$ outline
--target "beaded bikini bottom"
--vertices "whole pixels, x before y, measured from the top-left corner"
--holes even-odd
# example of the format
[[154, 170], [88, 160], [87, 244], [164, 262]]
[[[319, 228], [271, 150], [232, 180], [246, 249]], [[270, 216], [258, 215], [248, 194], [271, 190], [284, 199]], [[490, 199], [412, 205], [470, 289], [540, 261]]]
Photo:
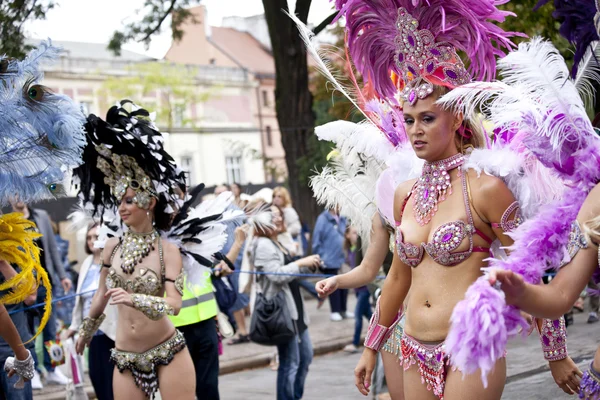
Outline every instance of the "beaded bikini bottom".
[[130, 370], [134, 378], [135, 383], [145, 394], [147, 398], [154, 399], [155, 394], [158, 389], [158, 377], [157, 370], [159, 366], [169, 364], [177, 353], [185, 348], [186, 344], [183, 334], [178, 329], [172, 338], [143, 353], [137, 353], [120, 351], [113, 348], [111, 351], [111, 360], [116, 366], [121, 373], [125, 370]]
[[413, 365], [417, 366], [423, 384], [427, 385], [427, 389], [431, 391], [441, 400], [443, 400], [447, 371], [446, 367], [449, 363], [449, 358], [445, 350], [445, 341], [434, 345], [424, 344], [403, 332], [400, 344], [400, 361], [405, 371]]

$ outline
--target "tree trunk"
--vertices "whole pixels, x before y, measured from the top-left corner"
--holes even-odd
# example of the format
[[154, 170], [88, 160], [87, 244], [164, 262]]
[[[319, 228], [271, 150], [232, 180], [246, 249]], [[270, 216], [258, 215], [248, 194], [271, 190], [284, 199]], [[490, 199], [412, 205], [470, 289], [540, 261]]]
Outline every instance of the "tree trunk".
[[[309, 90], [307, 54], [304, 44], [294, 23], [282, 10], [288, 11], [287, 0], [263, 0], [264, 9], [270, 35], [276, 72], [276, 87], [275, 94], [277, 118], [281, 132], [282, 144], [286, 154], [286, 162], [289, 176], [288, 180], [294, 206], [298, 212], [302, 220], [312, 226], [317, 216], [319, 209], [310, 188], [299, 181], [298, 160], [308, 154], [308, 140], [314, 131], [315, 117], [312, 110], [313, 98]], [[306, 23], [311, 0], [296, 0], [296, 12], [300, 20]]]

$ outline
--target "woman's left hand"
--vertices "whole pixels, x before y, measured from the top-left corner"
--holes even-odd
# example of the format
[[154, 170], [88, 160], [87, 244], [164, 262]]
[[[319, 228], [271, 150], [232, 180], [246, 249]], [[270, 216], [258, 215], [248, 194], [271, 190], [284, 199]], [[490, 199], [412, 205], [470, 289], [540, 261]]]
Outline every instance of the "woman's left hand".
[[121, 288], [114, 288], [106, 291], [105, 297], [111, 297], [111, 305], [125, 305], [133, 308], [133, 303], [131, 298], [131, 294]]
[[580, 387], [580, 381], [583, 374], [582, 373], [574, 362], [570, 357], [566, 357], [565, 359], [549, 362], [549, 366], [553, 377], [558, 386], [567, 394], [571, 395], [579, 393]]

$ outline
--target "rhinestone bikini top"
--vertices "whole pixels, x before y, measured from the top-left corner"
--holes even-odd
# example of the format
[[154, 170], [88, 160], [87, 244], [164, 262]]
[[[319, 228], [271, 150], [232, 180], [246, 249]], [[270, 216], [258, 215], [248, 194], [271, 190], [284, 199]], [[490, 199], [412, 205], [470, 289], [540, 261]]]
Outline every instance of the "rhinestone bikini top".
[[[108, 289], [118, 288], [122, 288], [127, 291], [134, 293], [156, 296], [162, 296], [165, 280], [165, 267], [163, 255], [162, 239], [158, 238], [158, 245], [161, 268], [160, 278], [156, 272], [151, 269], [145, 268], [138, 268], [139, 275], [131, 278], [127, 279], [119, 275], [114, 268], [110, 267], [105, 283]], [[119, 244], [114, 249], [110, 259], [111, 265], [117, 250], [122, 246]]]
[[[405, 199], [402, 206], [400, 221], [396, 221], [396, 246], [399, 257], [402, 262], [412, 267], [416, 267], [421, 263], [425, 251], [435, 262], [444, 266], [454, 266], [460, 263], [466, 259], [474, 252], [480, 252], [489, 253], [490, 248], [478, 247], [473, 245], [473, 234], [477, 234], [489, 244], [494, 241], [475, 228], [470, 207], [466, 173], [459, 169], [463, 190], [463, 195], [467, 217], [467, 223], [460, 220], [443, 224], [435, 230], [432, 242], [418, 245], [403, 242], [403, 233], [400, 228], [402, 216], [407, 203], [410, 197], [413, 193], [414, 186]], [[469, 239], [469, 250], [460, 252], [454, 252], [461, 244], [465, 239]]]

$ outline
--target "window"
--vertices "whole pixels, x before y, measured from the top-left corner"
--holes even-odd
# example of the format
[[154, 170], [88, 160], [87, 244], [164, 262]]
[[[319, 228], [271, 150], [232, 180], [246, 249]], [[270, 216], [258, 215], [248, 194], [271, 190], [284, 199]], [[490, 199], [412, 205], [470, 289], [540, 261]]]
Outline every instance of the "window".
[[268, 107], [269, 107], [269, 101], [268, 92], [267, 90], [263, 90], [262, 93], [263, 102], [263, 106]]
[[266, 132], [266, 140], [268, 148], [273, 146], [272, 139], [272, 133], [271, 128], [270, 126], [266, 126], [265, 130]]
[[242, 174], [242, 157], [238, 155], [236, 156], [227, 156], [225, 162], [226, 165], [227, 181], [229, 184], [236, 183], [243, 183]]
[[193, 156], [189, 155], [186, 155], [181, 157], [181, 169], [186, 172], [188, 182], [187, 182], [189, 186], [193, 186], [196, 184], [195, 180], [194, 167]]

